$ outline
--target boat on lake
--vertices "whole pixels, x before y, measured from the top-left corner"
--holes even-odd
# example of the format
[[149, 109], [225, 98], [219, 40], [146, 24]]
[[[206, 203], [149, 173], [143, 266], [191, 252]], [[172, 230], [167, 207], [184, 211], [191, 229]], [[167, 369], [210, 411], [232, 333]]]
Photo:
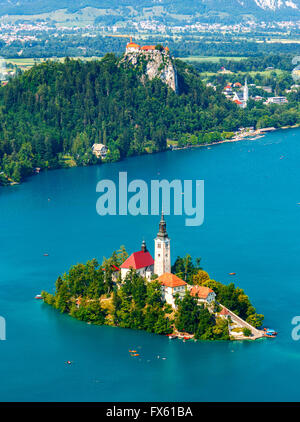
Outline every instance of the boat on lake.
[[277, 335], [278, 334], [274, 329], [264, 328], [264, 336], [267, 337], [275, 338]]

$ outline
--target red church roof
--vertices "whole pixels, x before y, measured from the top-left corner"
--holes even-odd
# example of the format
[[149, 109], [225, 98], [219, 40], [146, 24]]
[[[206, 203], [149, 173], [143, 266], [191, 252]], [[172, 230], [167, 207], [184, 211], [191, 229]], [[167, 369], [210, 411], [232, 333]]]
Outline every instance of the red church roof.
[[144, 252], [145, 251], [138, 251], [130, 255], [121, 266], [121, 268], [129, 268], [138, 269], [153, 265], [154, 261], [152, 257], [148, 251]]

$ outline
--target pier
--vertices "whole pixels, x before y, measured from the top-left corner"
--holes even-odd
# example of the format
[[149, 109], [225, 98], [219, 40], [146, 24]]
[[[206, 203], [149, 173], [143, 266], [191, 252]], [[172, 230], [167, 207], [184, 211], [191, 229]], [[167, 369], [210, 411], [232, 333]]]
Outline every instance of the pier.
[[[252, 334], [250, 338], [249, 336], [249, 339], [254, 340], [264, 337], [264, 331], [256, 328], [241, 318], [233, 312], [221, 304], [220, 305], [221, 307], [227, 311], [229, 316], [230, 316], [232, 321], [240, 327], [243, 328], [247, 328], [252, 331], [251, 332]], [[237, 335], [234, 335], [233, 332], [229, 332], [232, 336], [233, 334], [236, 339], [245, 339], [245, 337], [243, 334], [237, 333]]]

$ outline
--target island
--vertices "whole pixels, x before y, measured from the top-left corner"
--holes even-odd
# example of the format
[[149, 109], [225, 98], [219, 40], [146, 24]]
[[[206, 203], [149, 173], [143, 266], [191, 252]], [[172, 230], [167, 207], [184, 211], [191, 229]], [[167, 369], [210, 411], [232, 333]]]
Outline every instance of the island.
[[162, 214], [157, 235], [155, 239], [155, 260], [151, 255], [144, 240], [140, 250], [129, 255], [123, 245], [100, 265], [95, 258], [84, 264], [73, 265], [67, 274], [57, 277], [54, 294], [42, 291], [41, 295], [45, 303], [79, 320], [99, 325], [107, 325], [125, 328], [144, 330], [148, 332], [186, 340], [252, 340], [266, 336], [266, 332], [260, 329], [265, 316], [257, 313], [246, 294], [232, 282], [226, 285], [210, 278], [209, 274], [200, 267], [200, 257], [193, 260], [191, 256], [178, 257], [171, 267], [171, 244], [166, 228], [165, 216]]

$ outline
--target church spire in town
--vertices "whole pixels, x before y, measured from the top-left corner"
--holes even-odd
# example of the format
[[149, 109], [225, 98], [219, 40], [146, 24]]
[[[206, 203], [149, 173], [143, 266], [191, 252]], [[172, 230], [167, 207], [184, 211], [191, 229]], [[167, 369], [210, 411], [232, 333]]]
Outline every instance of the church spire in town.
[[249, 99], [249, 92], [247, 82], [247, 78], [245, 78], [245, 83], [243, 93], [243, 99], [245, 106], [246, 106]]

